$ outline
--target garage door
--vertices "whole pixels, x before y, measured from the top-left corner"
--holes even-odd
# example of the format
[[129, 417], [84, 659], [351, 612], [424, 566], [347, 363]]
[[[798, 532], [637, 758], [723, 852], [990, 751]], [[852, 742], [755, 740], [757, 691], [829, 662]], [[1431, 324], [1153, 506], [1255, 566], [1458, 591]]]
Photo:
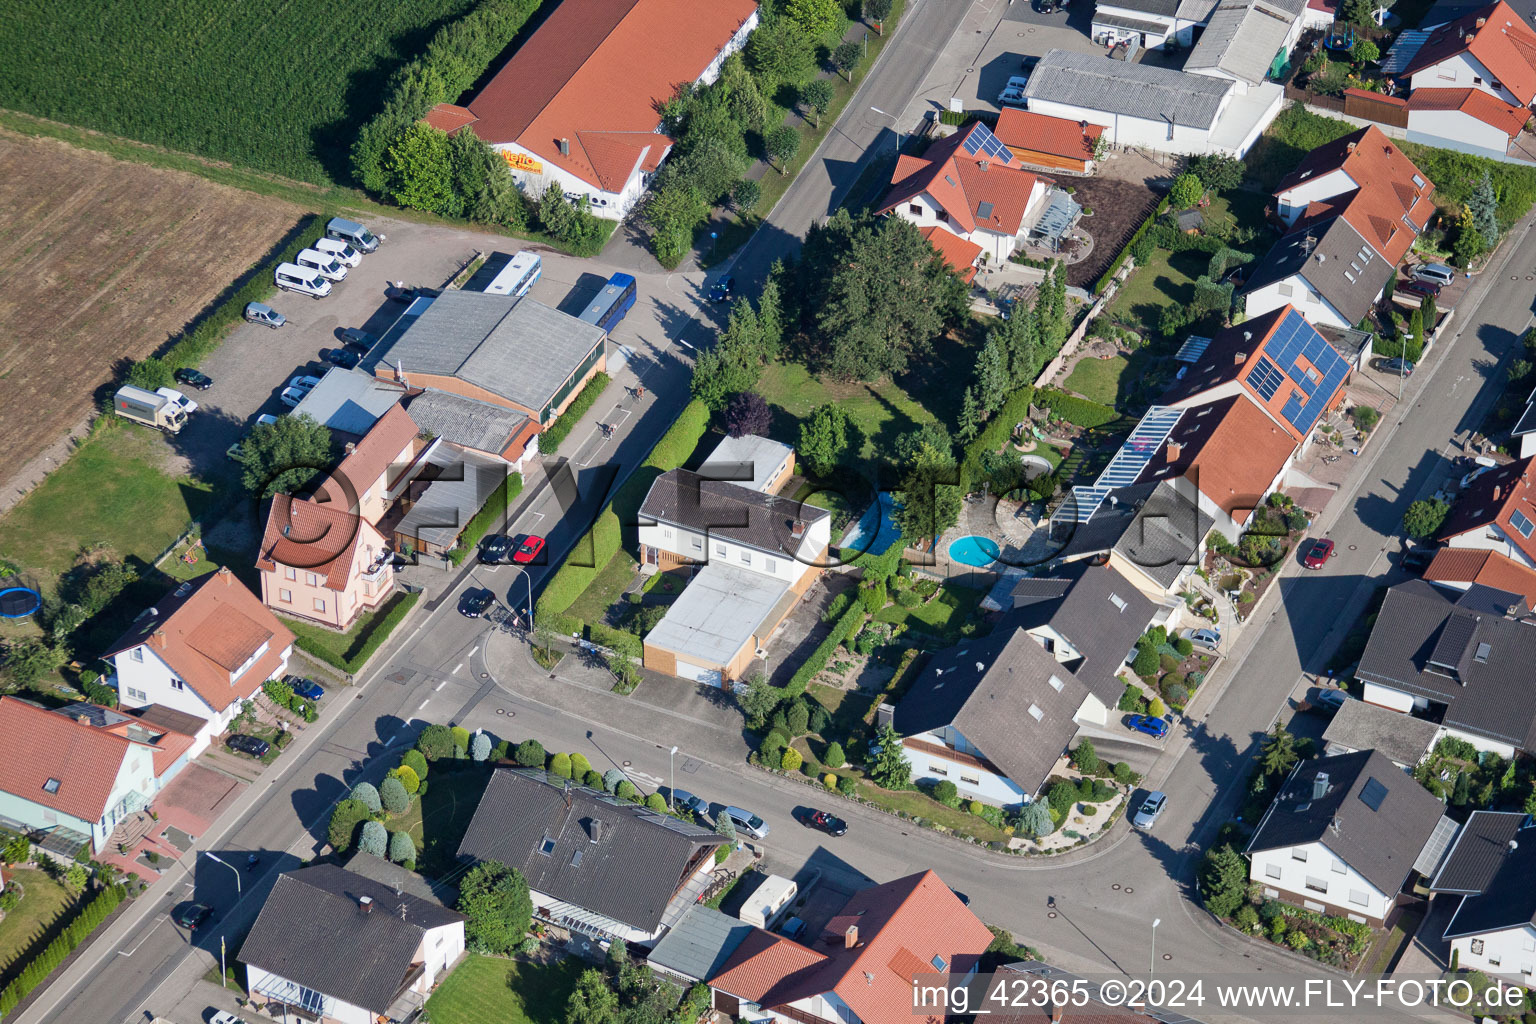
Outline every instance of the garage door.
[[721, 672], [716, 669], [709, 669], [679, 660], [676, 663], [676, 673], [678, 677], [712, 685], [719, 686], [721, 682]]

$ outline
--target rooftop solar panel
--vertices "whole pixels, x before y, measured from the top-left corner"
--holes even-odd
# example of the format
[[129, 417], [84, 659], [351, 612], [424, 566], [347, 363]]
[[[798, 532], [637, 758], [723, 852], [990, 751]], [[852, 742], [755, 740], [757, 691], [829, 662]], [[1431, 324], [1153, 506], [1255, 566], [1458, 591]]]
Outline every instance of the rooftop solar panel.
[[981, 156], [1005, 164], [1011, 164], [1013, 157], [1011, 151], [1001, 143], [985, 124], [977, 123], [972, 127], [962, 145], [963, 150], [972, 156]]
[[[1282, 373], [1309, 397], [1303, 401], [1293, 394], [1287, 401], [1281, 415], [1300, 432], [1305, 433], [1313, 427], [1348, 372], [1348, 362], [1297, 312], [1292, 309], [1274, 330], [1264, 347], [1264, 356], [1248, 377], [1248, 382], [1266, 402], [1278, 392]], [[1299, 360], [1305, 360], [1315, 371], [1315, 376], [1310, 376]]]
[[1275, 396], [1282, 378], [1281, 374], [1271, 362], [1266, 358], [1261, 357], [1248, 375], [1247, 380], [1249, 384], [1266, 402]]
[[1112, 490], [1135, 483], [1143, 470], [1170, 435], [1182, 416], [1182, 409], [1154, 405], [1144, 416], [1096, 480], [1092, 487], [1073, 487], [1071, 498], [1062, 506], [1061, 514], [1068, 522], [1087, 523]]

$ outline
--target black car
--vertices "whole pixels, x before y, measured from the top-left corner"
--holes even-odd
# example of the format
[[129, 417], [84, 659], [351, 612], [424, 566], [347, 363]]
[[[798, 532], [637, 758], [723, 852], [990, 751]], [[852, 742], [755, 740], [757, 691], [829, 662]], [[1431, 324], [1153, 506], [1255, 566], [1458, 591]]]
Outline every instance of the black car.
[[506, 558], [512, 547], [512, 537], [505, 535], [493, 535], [486, 537], [482, 544], [479, 557], [481, 562], [492, 564], [502, 563]]
[[189, 368], [182, 368], [175, 371], [174, 376], [175, 381], [201, 391], [209, 389], [214, 384], [213, 379], [197, 370]]
[[1436, 283], [1416, 280], [1408, 280], [1397, 285], [1397, 291], [1428, 298], [1438, 297], [1442, 286]]
[[346, 328], [341, 331], [341, 335], [345, 344], [349, 348], [358, 350], [361, 354], [365, 354], [373, 348], [378, 340], [372, 334], [356, 328]]
[[351, 369], [357, 366], [361, 358], [360, 354], [355, 350], [343, 348], [333, 348], [322, 353], [322, 359], [332, 365], [344, 369]]
[[254, 736], [243, 734], [233, 734], [226, 738], [225, 744], [232, 750], [243, 753], [259, 758], [264, 756], [270, 751], [270, 745], [267, 741]]
[[459, 604], [459, 612], [466, 617], [475, 618], [481, 617], [494, 601], [494, 595], [489, 589], [479, 588], [473, 588], [465, 592]]
[[190, 903], [178, 909], [174, 915], [174, 921], [178, 925], [192, 931], [211, 916], [212, 908], [206, 904], [196, 903]]
[[712, 303], [723, 303], [730, 300], [734, 286], [734, 278], [730, 275], [724, 275], [718, 279], [709, 290], [709, 297]]
[[816, 829], [834, 837], [843, 836], [847, 831], [847, 822], [825, 811], [814, 810], [808, 812], [802, 821], [805, 827]]
[[963, 905], [968, 907], [970, 904], [970, 897], [963, 892], [951, 888], [951, 892]]

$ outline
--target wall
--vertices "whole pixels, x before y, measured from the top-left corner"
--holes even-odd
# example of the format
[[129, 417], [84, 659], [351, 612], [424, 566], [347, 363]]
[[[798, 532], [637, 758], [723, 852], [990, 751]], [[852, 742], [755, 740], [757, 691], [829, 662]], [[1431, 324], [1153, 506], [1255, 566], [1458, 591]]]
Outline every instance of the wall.
[[954, 784], [964, 799], [977, 799], [995, 806], [1017, 808], [1027, 801], [1027, 796], [1019, 786], [1005, 776], [977, 768], [973, 765], [909, 745], [911, 740], [939, 747], [948, 747], [944, 737], [935, 731], [903, 738], [903, 745], [912, 766], [912, 780], [934, 783], [946, 779]]
[[[247, 963], [248, 990], [253, 998], [266, 997], [283, 1001], [296, 1006], [300, 1005], [301, 988], [297, 983]], [[341, 1024], [373, 1024], [373, 1015], [367, 1010], [327, 995], [322, 997], [322, 1012], [324, 1016]]]
[[1407, 140], [1495, 159], [1504, 159], [1511, 138], [1499, 129], [1461, 111], [1415, 110], [1409, 112]]
[[1289, 226], [1294, 224], [1310, 203], [1333, 197], [1359, 187], [1343, 169], [1335, 169], [1324, 174], [1309, 178], [1284, 191], [1275, 193], [1277, 215]]
[[[1325, 908], [1325, 912], [1380, 922], [1391, 907], [1391, 899], [1319, 842], [1296, 848], [1306, 852], [1306, 862], [1295, 859], [1291, 848], [1253, 852], [1249, 879], [1265, 887], [1265, 895], [1275, 899], [1275, 894], [1289, 902]], [[1325, 882], [1328, 892], [1321, 893], [1305, 888], [1308, 877]], [[1352, 901], [1351, 896], [1357, 894], [1365, 896], [1364, 905]]]
[[1136, 118], [1033, 97], [1028, 103], [1031, 111], [1072, 120], [1083, 120], [1104, 126], [1106, 130], [1104, 136], [1112, 146], [1138, 146], [1160, 152], [1184, 154], [1200, 154], [1212, 151], [1209, 131], [1185, 126], [1170, 126], [1162, 120]]
[[1363, 681], [1362, 698], [1365, 702], [1403, 713], [1407, 713], [1414, 709], [1415, 703], [1419, 703], [1421, 707], [1427, 706], [1427, 702], [1422, 698], [1415, 699], [1412, 695], [1368, 681]]
[[1413, 74], [1411, 81], [1412, 89], [1429, 88], [1472, 88], [1496, 97], [1518, 108], [1526, 105], [1501, 83], [1495, 88], [1494, 83], [1499, 79], [1471, 54], [1463, 52]]
[[1327, 325], [1343, 329], [1354, 326], [1300, 275], [1292, 276], [1246, 293], [1246, 314], [1251, 318], [1291, 303], [1309, 322], [1315, 325]]
[[[977, 244], [994, 259], [1000, 261], [1006, 260], [1016, 247], [1017, 241], [1015, 236], [983, 229], [967, 232], [946, 213], [926, 192], [896, 205], [893, 210], [898, 216], [921, 228], [938, 226], [961, 238]], [[1036, 196], [1031, 194], [1031, 207], [1037, 202]], [[1043, 190], [1037, 184], [1037, 192]]]
[[1516, 748], [1513, 743], [1502, 742], [1483, 735], [1473, 733], [1444, 725], [1436, 738], [1436, 743], [1443, 735], [1463, 740], [1473, 745], [1477, 750], [1494, 753], [1506, 759], [1510, 759], [1515, 756]]
[[1448, 538], [1446, 542], [1449, 547], [1460, 549], [1491, 550], [1502, 554], [1527, 567], [1536, 567], [1536, 563], [1531, 560], [1510, 538], [1503, 528], [1497, 524], [1489, 524], [1484, 527], [1476, 529]]
[[[1457, 962], [1461, 968], [1481, 970], [1486, 973], [1516, 979], [1528, 988], [1536, 989], [1536, 927], [1527, 924], [1524, 928], [1506, 930], [1473, 937], [1458, 938], [1451, 941], [1452, 949], [1458, 952]], [[1473, 941], [1479, 941], [1482, 953], [1473, 952]]]
[[426, 995], [441, 980], [441, 976], [465, 949], [465, 935], [463, 922], [456, 922], [424, 931], [422, 941], [412, 958], [412, 962], [425, 964], [423, 974], [412, 987], [413, 991]]
[[[318, 622], [340, 630], [346, 630], [360, 614], [379, 606], [393, 593], [395, 578], [393, 565], [387, 562], [374, 578], [365, 579], [363, 575], [376, 558], [387, 552], [388, 547], [382, 535], [366, 521], [359, 520], [360, 537], [341, 590], [333, 590], [326, 585], [327, 575], [280, 564], [274, 569], [261, 571], [261, 594], [263, 602], [272, 609], [295, 617]], [[324, 603], [323, 610], [316, 607], [316, 601]]]
[[[770, 554], [726, 539], [659, 522], [640, 525], [638, 529], [639, 542], [642, 547], [650, 546], [697, 563], [714, 562], [746, 570], [793, 585], [799, 583], [806, 574], [815, 571], [815, 567], [783, 553]], [[824, 518], [819, 525], [821, 534], [828, 530], [828, 520]], [[818, 531], [814, 526], [810, 534], [814, 537]]]

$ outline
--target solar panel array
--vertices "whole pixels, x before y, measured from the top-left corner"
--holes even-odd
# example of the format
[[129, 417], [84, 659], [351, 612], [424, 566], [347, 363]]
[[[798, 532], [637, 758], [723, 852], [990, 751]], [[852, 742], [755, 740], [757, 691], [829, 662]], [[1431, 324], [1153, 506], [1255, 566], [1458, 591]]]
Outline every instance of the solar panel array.
[[1111, 491], [1134, 483], [1179, 422], [1183, 409], [1154, 405], [1142, 418], [1091, 487], [1073, 487], [1071, 500], [1064, 504], [1063, 511], [1067, 521], [1080, 524], [1088, 522]]
[[[1248, 382], [1267, 401], [1277, 393], [1280, 383], [1278, 374], [1284, 374], [1295, 386], [1280, 414], [1302, 434], [1313, 427], [1348, 373], [1349, 364], [1298, 312], [1291, 310], [1268, 339], [1258, 364], [1249, 376]], [[1314, 372], [1310, 374], [1299, 363], [1304, 359]]]
[[979, 122], [973, 125], [962, 144], [963, 150], [970, 155], [983, 157], [1004, 164], [1012, 164], [1013, 155], [1006, 145], [1000, 142], [985, 124]]

